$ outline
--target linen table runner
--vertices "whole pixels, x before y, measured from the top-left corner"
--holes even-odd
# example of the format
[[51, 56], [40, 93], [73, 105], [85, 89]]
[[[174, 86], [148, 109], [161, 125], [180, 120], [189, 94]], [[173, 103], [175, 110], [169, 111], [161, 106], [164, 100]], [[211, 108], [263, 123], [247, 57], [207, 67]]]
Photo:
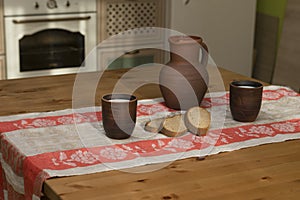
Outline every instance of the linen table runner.
[[263, 101], [261, 111], [256, 121], [252, 123], [243, 123], [232, 120], [229, 108], [229, 92], [211, 93], [207, 94], [203, 101], [201, 106], [206, 108], [212, 113], [212, 124], [206, 136], [196, 136], [190, 133], [174, 138], [170, 138], [163, 135], [144, 131], [143, 126], [146, 122], [152, 119], [173, 115], [179, 112], [167, 108], [161, 99], [140, 100], [138, 104], [137, 117], [137, 127], [130, 139], [120, 140], [113, 140], [106, 137], [101, 122], [101, 108], [97, 107], [84, 108], [73, 110], [64, 110], [52, 112], [36, 113], [0, 117], [0, 126], [1, 140], [0, 147], [1, 157], [0, 180], [0, 199], [39, 199], [43, 182], [46, 178], [61, 176], [79, 175], [111, 170], [127, 170], [127, 168], [149, 164], [170, 162], [175, 160], [193, 157], [211, 155], [226, 151], [231, 151], [267, 143], [280, 142], [287, 140], [300, 138], [300, 95], [287, 87], [275, 86], [265, 86], [263, 94]]

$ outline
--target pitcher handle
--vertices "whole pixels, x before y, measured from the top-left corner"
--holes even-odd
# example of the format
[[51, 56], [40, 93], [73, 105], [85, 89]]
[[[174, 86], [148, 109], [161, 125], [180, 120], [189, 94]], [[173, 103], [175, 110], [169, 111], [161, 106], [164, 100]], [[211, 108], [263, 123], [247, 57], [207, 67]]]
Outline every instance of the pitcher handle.
[[[200, 45], [203, 47], [202, 52], [201, 64], [204, 66], [207, 66], [208, 61], [208, 57], [209, 53], [208, 46], [202, 41]], [[203, 50], [204, 48], [205, 52]]]

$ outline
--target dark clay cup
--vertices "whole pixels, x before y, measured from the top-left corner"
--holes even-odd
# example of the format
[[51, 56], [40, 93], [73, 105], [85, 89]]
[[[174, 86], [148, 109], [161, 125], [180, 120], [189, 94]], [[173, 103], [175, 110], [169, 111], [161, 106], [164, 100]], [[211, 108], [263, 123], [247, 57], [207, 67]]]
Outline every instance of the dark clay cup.
[[237, 121], [244, 122], [251, 122], [255, 121], [259, 113], [261, 106], [262, 98], [263, 86], [261, 83], [254, 81], [244, 80], [242, 81], [234, 81], [230, 83], [230, 108], [233, 119]]
[[136, 121], [137, 98], [135, 96], [127, 94], [108, 94], [103, 96], [101, 100], [102, 106], [102, 116], [103, 126], [107, 136], [113, 139], [125, 139], [130, 137], [134, 129]]

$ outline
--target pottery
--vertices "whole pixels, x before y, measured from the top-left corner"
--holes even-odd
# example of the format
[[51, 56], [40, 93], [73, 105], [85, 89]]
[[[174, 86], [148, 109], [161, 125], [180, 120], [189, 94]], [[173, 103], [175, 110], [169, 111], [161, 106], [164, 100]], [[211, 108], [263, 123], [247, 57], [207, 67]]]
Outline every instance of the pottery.
[[[194, 106], [199, 106], [207, 90], [208, 86], [208, 74], [206, 70], [206, 67], [208, 59], [208, 50], [207, 46], [203, 41], [201, 37], [195, 36], [172, 36], [169, 38], [170, 50], [170, 61], [161, 69], [159, 79], [160, 89], [166, 105], [168, 107], [177, 110], [186, 110]], [[202, 50], [201, 61], [199, 61], [200, 49]]]
[[254, 81], [245, 80], [243, 81], [234, 81], [230, 83], [230, 108], [233, 119], [237, 121], [244, 122], [251, 122], [255, 121], [259, 113], [261, 106], [262, 98], [263, 86], [261, 83]]
[[135, 96], [127, 94], [108, 94], [103, 96], [101, 100], [102, 108], [102, 115], [103, 127], [105, 131], [107, 137], [114, 139], [125, 139], [130, 137], [135, 127], [136, 119], [137, 99]]

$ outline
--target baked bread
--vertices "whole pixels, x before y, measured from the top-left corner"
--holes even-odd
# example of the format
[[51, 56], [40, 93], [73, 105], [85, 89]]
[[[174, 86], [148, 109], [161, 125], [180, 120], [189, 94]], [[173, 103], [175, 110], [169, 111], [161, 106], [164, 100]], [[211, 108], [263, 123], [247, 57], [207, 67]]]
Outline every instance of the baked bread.
[[166, 118], [163, 122], [161, 132], [162, 133], [167, 136], [171, 137], [175, 137], [185, 133], [188, 131], [186, 125], [185, 127], [184, 119], [184, 115], [182, 114], [178, 114], [180, 115], [175, 115], [171, 117]]
[[211, 119], [210, 113], [205, 109], [200, 107], [193, 107], [189, 109], [188, 110], [185, 114], [184, 121], [186, 126], [191, 133], [198, 135], [205, 135], [209, 128], [210, 127]]
[[164, 120], [164, 118], [156, 118], [158, 119], [154, 119], [150, 121], [146, 122], [145, 127], [144, 129], [149, 132], [156, 133], [160, 132], [161, 128], [162, 128], [162, 124]]

